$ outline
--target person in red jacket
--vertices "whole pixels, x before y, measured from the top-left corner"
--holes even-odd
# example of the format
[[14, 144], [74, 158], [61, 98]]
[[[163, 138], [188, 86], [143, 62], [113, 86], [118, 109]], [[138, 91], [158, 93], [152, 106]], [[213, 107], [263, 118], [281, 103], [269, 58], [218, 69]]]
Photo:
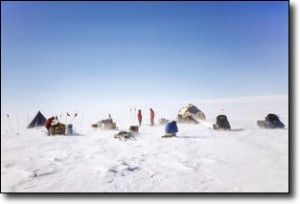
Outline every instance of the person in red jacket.
[[155, 115], [153, 110], [154, 109], [150, 108], [150, 120], [151, 126], [154, 126], [154, 115]]
[[50, 135], [50, 129], [52, 122], [55, 118], [56, 117], [50, 117], [52, 118], [48, 118], [45, 123], [45, 126], [48, 131], [48, 135]]
[[140, 109], [139, 108], [137, 116], [139, 124], [139, 126], [141, 126], [142, 120], [142, 114]]

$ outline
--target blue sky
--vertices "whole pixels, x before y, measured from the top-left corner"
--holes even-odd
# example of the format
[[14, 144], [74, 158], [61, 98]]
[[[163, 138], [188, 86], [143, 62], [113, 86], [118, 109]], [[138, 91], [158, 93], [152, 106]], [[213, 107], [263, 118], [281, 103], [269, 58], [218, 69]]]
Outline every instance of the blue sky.
[[133, 103], [138, 104], [143, 101], [152, 102], [174, 100], [189, 101], [203, 99], [284, 94], [288, 94], [288, 2], [251, 2], [1, 2], [1, 105], [9, 110], [22, 106], [33, 106], [37, 108], [51, 102], [52, 106], [61, 106], [68, 107], [71, 103], [75, 106], [102, 104]]

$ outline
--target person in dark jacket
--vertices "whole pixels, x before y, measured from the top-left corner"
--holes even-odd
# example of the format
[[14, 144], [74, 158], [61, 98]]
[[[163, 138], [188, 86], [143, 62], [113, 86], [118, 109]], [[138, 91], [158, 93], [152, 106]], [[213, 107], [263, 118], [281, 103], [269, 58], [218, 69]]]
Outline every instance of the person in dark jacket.
[[150, 120], [151, 126], [154, 126], [154, 118], [155, 114], [152, 108], [150, 108]]
[[176, 136], [176, 134], [178, 131], [178, 129], [176, 121], [172, 121], [168, 123], [165, 128], [165, 135], [168, 136]]
[[139, 124], [140, 127], [142, 123], [142, 114], [140, 109], [139, 108], [137, 116]]

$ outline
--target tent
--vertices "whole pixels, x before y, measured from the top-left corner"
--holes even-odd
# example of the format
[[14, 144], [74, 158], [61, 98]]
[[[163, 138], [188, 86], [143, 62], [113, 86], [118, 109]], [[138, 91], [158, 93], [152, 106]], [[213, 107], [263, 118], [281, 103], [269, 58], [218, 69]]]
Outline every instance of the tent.
[[265, 117], [265, 120], [259, 121], [257, 121], [257, 125], [260, 127], [265, 128], [284, 128], [285, 126], [280, 120], [277, 115], [271, 113], [269, 114]]
[[197, 121], [198, 119], [203, 120], [206, 118], [204, 113], [197, 108], [197, 107], [192, 104], [190, 104], [179, 110], [177, 117], [178, 118], [178, 122], [185, 123], [193, 123], [198, 124], [199, 122]]
[[40, 111], [39, 111], [34, 118], [30, 124], [29, 124], [27, 128], [32, 128], [40, 126], [44, 126], [46, 121], [46, 119]]
[[98, 128], [99, 127], [103, 129], [117, 129], [116, 124], [112, 119], [110, 115], [108, 119], [106, 119], [102, 120], [95, 124], [90, 125], [94, 128]]
[[231, 128], [231, 127], [227, 118], [226, 115], [218, 115], [216, 119], [216, 124], [213, 124], [213, 129], [217, 130], [221, 129], [226, 130], [230, 130]]

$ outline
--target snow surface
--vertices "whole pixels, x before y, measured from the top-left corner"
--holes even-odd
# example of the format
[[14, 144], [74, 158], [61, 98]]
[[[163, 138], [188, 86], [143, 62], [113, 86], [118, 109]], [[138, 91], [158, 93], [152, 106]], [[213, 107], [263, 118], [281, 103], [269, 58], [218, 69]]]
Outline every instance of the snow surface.
[[[84, 116], [88, 122], [83, 124], [81, 119], [74, 120], [74, 130], [76, 134], [72, 136], [47, 136], [45, 128], [26, 129], [26, 121], [19, 128], [5, 126], [5, 117], [1, 116], [1, 125], [6, 128], [1, 128], [1, 186], [2, 192], [288, 192], [288, 174], [289, 170], [288, 155], [289, 151], [288, 108], [288, 96], [270, 96], [266, 97], [257, 97], [194, 101], [195, 105], [206, 114], [207, 119], [199, 125], [178, 124], [179, 132], [177, 138], [161, 138], [164, 132], [164, 126], [149, 127], [148, 110], [144, 106], [144, 123], [140, 129], [140, 134], [134, 139], [124, 141], [114, 140], [114, 135], [121, 130], [128, 130], [131, 123], [126, 121], [128, 113], [118, 116], [114, 111], [112, 115], [120, 130], [111, 130], [91, 129], [88, 114]], [[274, 130], [257, 128], [256, 120], [262, 120], [267, 114], [272, 112], [279, 115], [286, 128]], [[178, 111], [184, 104], [175, 102], [153, 107], [157, 114], [156, 122], [160, 116], [175, 120]], [[216, 116], [222, 113], [226, 114], [233, 129], [242, 131], [214, 131], [211, 126], [215, 121]]]

